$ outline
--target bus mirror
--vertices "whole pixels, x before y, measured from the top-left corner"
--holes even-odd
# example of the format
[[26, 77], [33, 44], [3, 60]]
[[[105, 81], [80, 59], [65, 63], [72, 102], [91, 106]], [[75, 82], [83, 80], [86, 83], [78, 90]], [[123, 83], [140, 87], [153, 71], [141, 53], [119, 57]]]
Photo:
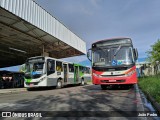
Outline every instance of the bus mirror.
[[91, 62], [91, 58], [89, 57], [91, 57], [90, 54], [90, 50], [92, 49], [89, 49], [87, 53], [87, 57]]
[[137, 61], [138, 57], [138, 52], [137, 47], [136, 49], [134, 49], [135, 58]]
[[87, 56], [89, 59], [90, 55], [89, 50], [87, 53]]

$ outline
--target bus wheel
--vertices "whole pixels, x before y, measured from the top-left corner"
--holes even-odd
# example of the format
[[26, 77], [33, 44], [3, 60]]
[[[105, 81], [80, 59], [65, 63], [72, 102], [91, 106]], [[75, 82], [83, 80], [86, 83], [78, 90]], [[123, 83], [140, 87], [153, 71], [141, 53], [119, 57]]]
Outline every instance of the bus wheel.
[[57, 83], [57, 87], [58, 89], [62, 88], [62, 84], [61, 80], [58, 80]]
[[32, 88], [27, 88], [26, 87], [27, 91], [32, 91], [34, 89]]
[[134, 87], [134, 84], [130, 84], [129, 87], [132, 88]]
[[84, 86], [85, 84], [84, 79], [81, 79], [81, 85]]
[[105, 85], [101, 85], [101, 89], [104, 90], [108, 89], [107, 88], [107, 86]]

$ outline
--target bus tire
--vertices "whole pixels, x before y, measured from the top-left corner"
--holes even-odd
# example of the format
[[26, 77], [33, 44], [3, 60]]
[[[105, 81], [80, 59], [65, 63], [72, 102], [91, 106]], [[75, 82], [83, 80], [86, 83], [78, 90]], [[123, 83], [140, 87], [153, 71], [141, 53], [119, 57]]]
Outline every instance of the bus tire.
[[84, 79], [81, 79], [81, 85], [84, 86], [85, 84]]
[[107, 88], [107, 86], [105, 85], [101, 85], [101, 89], [104, 90], [108, 89]]
[[32, 88], [27, 88], [26, 87], [27, 91], [32, 91], [34, 89]]
[[62, 88], [62, 82], [63, 81], [59, 80], [58, 79], [56, 88], [58, 89]]

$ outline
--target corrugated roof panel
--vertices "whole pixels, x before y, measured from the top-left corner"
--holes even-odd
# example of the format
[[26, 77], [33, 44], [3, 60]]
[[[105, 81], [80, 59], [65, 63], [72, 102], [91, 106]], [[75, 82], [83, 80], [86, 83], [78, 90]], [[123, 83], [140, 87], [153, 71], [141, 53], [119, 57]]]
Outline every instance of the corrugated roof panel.
[[48, 30], [48, 33], [50, 33], [50, 28], [51, 22], [49, 17], [51, 16], [47, 13], [46, 15], [46, 19], [48, 20], [45, 20], [49, 22], [46, 22], [46, 26]]
[[33, 18], [34, 14], [33, 16], [34, 12], [33, 13], [34, 9], [34, 3], [32, 1], [29, 6], [30, 6], [30, 14], [29, 12], [30, 16], [29, 22], [32, 23], [33, 23]]
[[15, 9], [15, 13], [13, 13], [17, 15], [19, 11], [19, 4], [18, 0], [15, 1], [16, 3], [14, 7]]
[[35, 19], [36, 21], [35, 17], [36, 17], [35, 13], [36, 9], [35, 5], [36, 5], [33, 1], [32, 4], [32, 8], [31, 6], [32, 10], [31, 8], [32, 14], [32, 22], [31, 22], [34, 26], [35, 24]]
[[55, 18], [53, 19], [51, 19], [51, 35], [55, 36], [55, 28], [56, 30], [55, 25]]
[[44, 17], [44, 11], [41, 10], [40, 13], [41, 11], [41, 18], [40, 25], [41, 23], [40, 27], [43, 31], [44, 29], [44, 23], [43, 25]]
[[[27, 20], [27, 21], [31, 21], [32, 17], [31, 19], [31, 5], [29, 5], [29, 0], [28, 3], [28, 15], [29, 13]], [[26, 12], [26, 14], [27, 14], [27, 13]]]
[[5, 7], [4, 6], [5, 2], [4, 4], [5, 0], [1, 0], [0, 5], [1, 7]]
[[38, 12], [37, 14], [38, 10], [38, 7], [35, 3], [35, 19], [34, 17], [35, 21], [34, 25], [37, 26], [38, 26], [38, 21], [37, 23], [38, 17]]
[[[13, 5], [11, 4], [14, 2], [8, 1], [8, 8], [11, 12], [12, 8]], [[13, 9], [13, 11], [14, 11], [14, 10]]]
[[2, 7], [6, 7], [4, 8], [8, 9], [8, 4], [9, 6], [8, 1], [9, 0], [4, 0], [4, 5], [3, 3], [4, 6]]
[[63, 30], [64, 34], [63, 32], [64, 36], [68, 36], [65, 38], [64, 39], [66, 42], [68, 41], [70, 43], [69, 37], [70, 35], [68, 33], [68, 31], [66, 27], [65, 26]]
[[[59, 31], [58, 33], [60, 41], [61, 40], [65, 39], [64, 38], [63, 29], [63, 25], [62, 24], [58, 22], [60, 24], [59, 28], [58, 32]], [[65, 43], [65, 40], [64, 41]]]
[[48, 13], [47, 17], [48, 15], [48, 21], [50, 21], [50, 22], [47, 23], [48, 29], [48, 33], [51, 34], [51, 19], [50, 15]]
[[13, 13], [16, 14], [16, 9], [14, 9], [16, 7], [16, 3], [18, 2], [13, 2], [13, 8], [11, 9], [13, 9]]
[[18, 16], [22, 18], [22, 12], [23, 14], [22, 10], [23, 11], [22, 7], [23, 5], [22, 0], [19, 0], [19, 11]]
[[60, 22], [57, 20], [43, 9], [34, 2], [31, 0], [0, 0], [0, 6], [5, 9], [9, 11], [19, 17], [39, 28], [55, 37], [60, 40], [66, 43], [76, 49], [77, 49], [83, 53], [86, 53], [86, 46], [85, 42], [73, 33]]
[[42, 17], [41, 9], [39, 7], [39, 12], [40, 10], [38, 17], [39, 15], [38, 19], [38, 23], [40, 24], [38, 24], [40, 29], [41, 27], [42, 29], [42, 19], [41, 21]]
[[29, 16], [25, 15], [25, 7], [26, 9], [25, 5], [26, 7], [26, 2], [22, 2], [22, 11], [21, 15], [22, 13], [22, 17], [25, 21], [26, 20], [25, 17], [26, 16], [27, 17]]

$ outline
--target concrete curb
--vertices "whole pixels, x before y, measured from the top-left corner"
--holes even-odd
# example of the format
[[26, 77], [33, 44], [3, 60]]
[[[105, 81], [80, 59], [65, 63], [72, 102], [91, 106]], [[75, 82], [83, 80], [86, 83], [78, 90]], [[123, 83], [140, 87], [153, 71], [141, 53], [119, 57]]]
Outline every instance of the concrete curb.
[[136, 93], [136, 99], [141, 103], [137, 104], [137, 109], [141, 111], [144, 111], [144, 107], [143, 104], [140, 93], [138, 85], [136, 83], [135, 87]]
[[12, 93], [21, 92], [27, 91], [27, 89], [25, 88], [14, 88], [12, 89], [2, 89], [0, 90], [0, 94]]
[[[27, 91], [27, 88], [13, 88], [11, 89], [0, 89], [0, 94], [3, 94], [14, 93]], [[93, 85], [92, 82], [86, 82], [88, 83], [84, 85]]]
[[160, 104], [156, 102], [154, 98], [148, 93], [144, 91], [141, 89], [146, 96], [148, 100], [152, 103], [153, 107], [157, 110], [158, 114], [160, 114]]
[[[144, 107], [140, 93], [139, 89], [138, 84], [135, 84], [135, 88], [136, 96], [137, 101], [139, 101], [139, 103], [137, 103], [137, 110], [141, 111], [145, 111], [144, 108]], [[138, 117], [137, 116], [138, 120], [147, 120], [147, 118], [145, 117]]]

